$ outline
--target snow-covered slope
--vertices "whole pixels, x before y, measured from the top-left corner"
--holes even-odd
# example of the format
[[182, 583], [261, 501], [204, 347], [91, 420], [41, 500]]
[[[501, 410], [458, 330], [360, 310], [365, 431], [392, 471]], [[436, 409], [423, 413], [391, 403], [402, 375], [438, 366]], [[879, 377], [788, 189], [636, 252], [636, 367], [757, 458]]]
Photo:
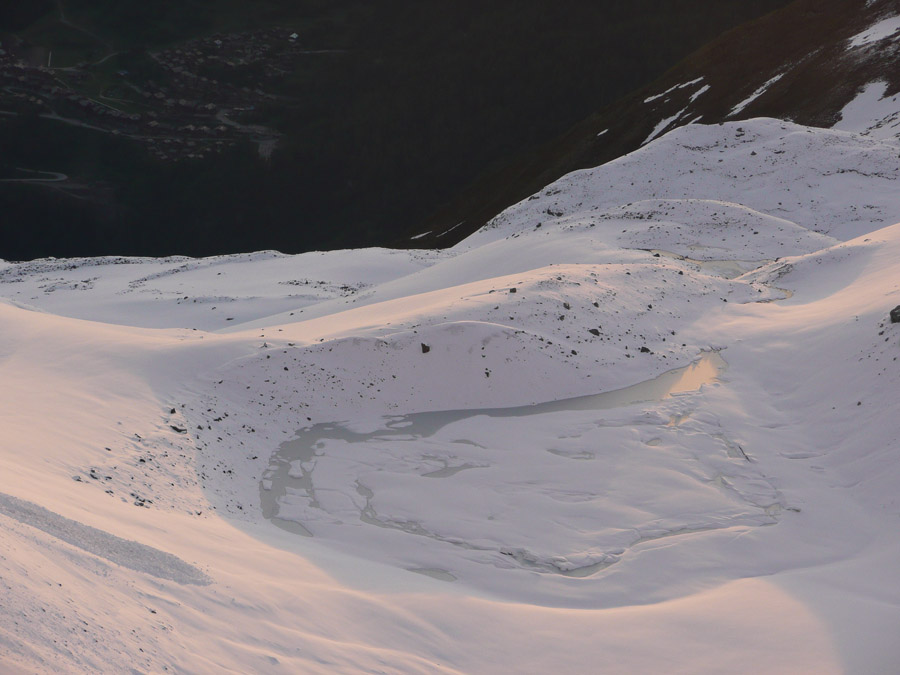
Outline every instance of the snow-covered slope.
[[299, 256], [288, 256], [275, 252], [262, 252], [197, 259], [183, 257], [153, 258], [108, 257], [81, 259], [44, 259], [18, 264], [0, 263], [0, 282], [4, 296], [17, 303], [61, 315], [103, 322], [154, 328], [183, 327], [211, 331], [283, 311], [291, 311], [334, 298], [351, 297], [361, 290], [411, 273], [441, 258], [442, 253], [429, 251], [404, 252], [385, 249], [367, 249], [350, 251], [314, 252]]
[[900, 326], [887, 318], [900, 299], [900, 200], [896, 140], [759, 119], [714, 126], [685, 126], [608, 165], [571, 174], [514, 207], [448, 252], [351, 251], [291, 256], [268, 253], [200, 260], [62, 260], [0, 265], [0, 468], [8, 479], [0, 492], [0, 652], [7, 670], [142, 672], [891, 672], [900, 654], [893, 636], [900, 625], [898, 516]]
[[[791, 120], [799, 124], [858, 132], [873, 138], [900, 138], [900, 76], [896, 65], [900, 50], [900, 8], [895, 0], [794, 0], [774, 12], [729, 31], [680, 62], [653, 83], [596, 112], [552, 142], [510, 166], [480, 177], [425, 224], [413, 244], [439, 246], [457, 243], [496, 216], [498, 212], [572, 171], [609, 163], [647, 145], [666, 133], [697, 122], [708, 125], [766, 117]], [[766, 169], [763, 156], [746, 166]], [[647, 181], [636, 181], [639, 190]]]

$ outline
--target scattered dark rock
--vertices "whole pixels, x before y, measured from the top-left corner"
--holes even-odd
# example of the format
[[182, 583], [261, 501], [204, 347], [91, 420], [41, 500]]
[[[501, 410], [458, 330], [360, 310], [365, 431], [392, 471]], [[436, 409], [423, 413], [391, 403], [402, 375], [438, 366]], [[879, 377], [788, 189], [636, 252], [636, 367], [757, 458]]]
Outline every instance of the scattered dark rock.
[[187, 429], [179, 427], [174, 425], [170, 425], [170, 428], [178, 433], [186, 433]]
[[640, 352], [645, 353], [652, 353], [650, 349], [647, 347], [646, 346], [642, 346], [640, 349]]
[[600, 335], [600, 331], [598, 329], [594, 328], [590, 329], [589, 328], [588, 332], [595, 336], [599, 336]]
[[[423, 354], [427, 354], [431, 351], [431, 347], [425, 343], [421, 343], [421, 350]], [[511, 289], [511, 292], [514, 292], [515, 289]]]
[[517, 293], [517, 289], [515, 288], [510, 288], [508, 292], [512, 294]]
[[891, 310], [890, 315], [891, 323], [900, 323], [900, 305]]

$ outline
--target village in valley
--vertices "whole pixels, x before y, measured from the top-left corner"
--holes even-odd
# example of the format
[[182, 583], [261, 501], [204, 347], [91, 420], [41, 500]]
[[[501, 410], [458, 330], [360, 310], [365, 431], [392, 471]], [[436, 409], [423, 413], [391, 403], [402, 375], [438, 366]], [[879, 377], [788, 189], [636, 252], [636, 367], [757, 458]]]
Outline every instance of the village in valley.
[[66, 63], [55, 56], [52, 49], [32, 44], [14, 35], [0, 33], [0, 116], [32, 115], [139, 141], [156, 159], [167, 162], [201, 159], [243, 142], [251, 141], [266, 160], [278, 144], [279, 133], [255, 120], [263, 106], [286, 97], [277, 93], [279, 83], [292, 72], [298, 59], [332, 52], [304, 49], [300, 35], [289, 28], [267, 28], [244, 33], [214, 34], [160, 50], [141, 52], [138, 72], [127, 66], [136, 59], [135, 53], [123, 54], [109, 49], [97, 59]]

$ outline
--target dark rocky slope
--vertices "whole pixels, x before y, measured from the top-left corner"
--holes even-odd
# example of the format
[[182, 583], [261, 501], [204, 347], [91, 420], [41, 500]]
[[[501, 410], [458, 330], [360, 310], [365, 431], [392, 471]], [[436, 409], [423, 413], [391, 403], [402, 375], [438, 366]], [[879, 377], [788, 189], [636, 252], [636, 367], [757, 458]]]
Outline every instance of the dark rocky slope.
[[[848, 41], [882, 19], [898, 12], [895, 0], [797, 0], [784, 8], [733, 30], [691, 55], [656, 81], [601, 110], [539, 150], [526, 153], [501, 171], [485, 174], [433, 216], [417, 231], [433, 233], [413, 242], [417, 246], [448, 246], [467, 236], [499, 212], [573, 170], [599, 165], [638, 149], [656, 129], [660, 134], [695, 120], [706, 124], [764, 116], [790, 120], [806, 125], [832, 127], [840, 118], [840, 111], [868, 83], [881, 80], [888, 83], [887, 96], [900, 92], [900, 39], [852, 48]], [[782, 76], [739, 112], [734, 110], [776, 76]], [[702, 78], [693, 85], [678, 87]], [[709, 89], [697, 95], [707, 85]]]

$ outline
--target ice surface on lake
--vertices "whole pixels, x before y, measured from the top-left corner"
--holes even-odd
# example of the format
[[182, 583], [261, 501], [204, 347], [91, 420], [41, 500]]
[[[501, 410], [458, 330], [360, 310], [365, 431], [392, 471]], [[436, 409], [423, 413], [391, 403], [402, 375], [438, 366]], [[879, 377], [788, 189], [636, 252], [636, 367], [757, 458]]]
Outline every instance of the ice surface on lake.
[[263, 514], [277, 525], [339, 549], [415, 571], [439, 569], [474, 586], [497, 588], [523, 580], [496, 578], [525, 572], [583, 579], [627, 559], [630, 548], [662, 537], [773, 524], [780, 509], [778, 492], [755, 472], [747, 456], [720, 433], [697, 434], [704, 421], [685, 425], [702, 399], [702, 387], [714, 386], [727, 367], [718, 352], [708, 352], [692, 364], [622, 390], [522, 407], [430, 412], [382, 418], [379, 428], [353, 428], [339, 423], [317, 424], [302, 430], [274, 454], [260, 487]]

